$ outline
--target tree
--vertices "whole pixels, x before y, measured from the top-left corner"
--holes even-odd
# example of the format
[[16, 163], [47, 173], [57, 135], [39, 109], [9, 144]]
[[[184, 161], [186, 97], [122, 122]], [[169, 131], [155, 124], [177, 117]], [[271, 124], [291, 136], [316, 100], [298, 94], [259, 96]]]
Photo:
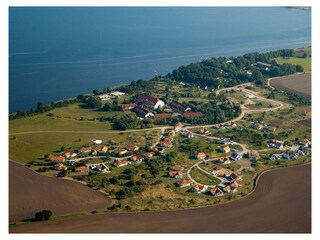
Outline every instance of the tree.
[[44, 210], [37, 212], [35, 215], [35, 219], [38, 221], [42, 221], [49, 220], [51, 218], [52, 214], [51, 210]]
[[95, 89], [94, 88], [93, 93], [95, 95], [97, 95], [101, 92], [99, 90]]
[[254, 70], [252, 74], [252, 78], [256, 84], [262, 86], [260, 85], [264, 85], [264, 79], [262, 73], [258, 70]]
[[297, 66], [296, 64], [296, 71], [299, 72], [304, 72], [304, 70], [303, 66], [302, 66], [298, 64]]
[[102, 106], [102, 102], [100, 98], [95, 96], [92, 96], [88, 98], [87, 103], [87, 107], [90, 108], [101, 108]]

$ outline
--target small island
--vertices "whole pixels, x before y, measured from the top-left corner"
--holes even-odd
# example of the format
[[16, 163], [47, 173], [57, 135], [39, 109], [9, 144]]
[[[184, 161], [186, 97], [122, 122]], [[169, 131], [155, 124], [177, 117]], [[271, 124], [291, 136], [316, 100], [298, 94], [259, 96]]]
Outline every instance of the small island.
[[[157, 76], [148, 80], [133, 81], [129, 84], [92, 91], [92, 93], [46, 104], [38, 102], [35, 109], [19, 111], [9, 115], [9, 158], [44, 176], [78, 182], [98, 191], [110, 200], [105, 206], [100, 202], [96, 207], [92, 205], [91, 209], [66, 210], [57, 216], [55, 206], [48, 202], [55, 219], [80, 215], [101, 214], [113, 212], [167, 211], [217, 205], [236, 200], [252, 194], [261, 173], [273, 169], [311, 163], [311, 93], [300, 94], [299, 89], [304, 84], [303, 79], [310, 79], [311, 63], [311, 47], [296, 49], [286, 49], [261, 53], [248, 53], [242, 56], [227, 58], [223, 57], [207, 59], [200, 62], [180, 67], [165, 76]], [[10, 219], [12, 229], [19, 225], [24, 225], [21, 221], [32, 217], [29, 212]], [[302, 80], [294, 86], [277, 88], [277, 82], [283, 79], [287, 82], [292, 78]], [[58, 187], [68, 181], [59, 181], [54, 186]], [[89, 199], [90, 195], [85, 193], [83, 200]], [[46, 194], [43, 192], [35, 192], [34, 194]]]

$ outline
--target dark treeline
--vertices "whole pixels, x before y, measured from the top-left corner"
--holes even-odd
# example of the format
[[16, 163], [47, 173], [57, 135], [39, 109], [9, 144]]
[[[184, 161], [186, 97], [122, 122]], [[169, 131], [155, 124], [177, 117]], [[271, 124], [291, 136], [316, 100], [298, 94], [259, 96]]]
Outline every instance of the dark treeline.
[[[228, 58], [223, 57], [207, 59], [197, 63], [193, 63], [186, 66], [182, 66], [175, 70], [167, 76], [176, 81], [181, 81], [202, 86], [206, 86], [215, 88], [224, 87], [229, 87], [249, 81], [261, 85], [265, 84], [264, 77], [271, 77], [287, 75], [297, 72], [303, 72], [303, 67], [299, 65], [287, 64], [279, 64], [272, 58], [282, 57], [286, 58], [294, 56], [294, 49], [284, 49], [282, 50], [272, 51], [265, 53], [261, 53], [255, 52], [246, 54], [235, 58], [233, 57]], [[258, 62], [271, 64], [270, 69], [266, 69], [256, 64]], [[245, 73], [244, 70], [251, 70], [252, 74], [251, 76]]]

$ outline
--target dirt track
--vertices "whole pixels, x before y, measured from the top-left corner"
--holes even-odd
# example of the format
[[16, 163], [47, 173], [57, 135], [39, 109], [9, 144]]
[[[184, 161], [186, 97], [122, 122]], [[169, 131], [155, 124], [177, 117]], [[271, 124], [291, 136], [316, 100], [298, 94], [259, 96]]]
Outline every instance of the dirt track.
[[38, 174], [15, 162], [9, 161], [9, 222], [33, 218], [36, 212], [45, 209], [50, 209], [54, 215], [93, 210], [108, 206], [111, 202], [110, 198], [105, 196], [101, 193], [81, 184], [66, 180], [47, 177]]
[[293, 92], [308, 98], [311, 99], [311, 73], [306, 73], [304, 74], [298, 74], [286, 76], [281, 77], [272, 79], [270, 81], [270, 85], [275, 88], [286, 91]]
[[99, 215], [94, 215], [64, 220], [39, 223], [10, 228], [10, 232], [18, 232], [25, 233], [29, 232], [48, 233], [182, 233], [252, 233], [256, 232], [263, 233], [279, 233], [283, 232], [298, 233], [311, 233], [311, 164], [297, 167], [280, 169], [264, 173], [258, 181], [258, 185], [254, 193], [247, 197], [230, 203], [211, 207], [178, 211], [162, 212], [124, 213], [118, 213]]

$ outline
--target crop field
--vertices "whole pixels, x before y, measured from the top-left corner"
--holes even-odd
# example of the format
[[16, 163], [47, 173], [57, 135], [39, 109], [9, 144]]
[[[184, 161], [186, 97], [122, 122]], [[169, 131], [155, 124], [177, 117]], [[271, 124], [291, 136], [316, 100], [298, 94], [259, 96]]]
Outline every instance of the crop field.
[[299, 94], [310, 99], [311, 99], [311, 73], [307, 73], [303, 74], [299, 74], [281, 77], [270, 80], [270, 84], [271, 86], [281, 90], [292, 92]]

